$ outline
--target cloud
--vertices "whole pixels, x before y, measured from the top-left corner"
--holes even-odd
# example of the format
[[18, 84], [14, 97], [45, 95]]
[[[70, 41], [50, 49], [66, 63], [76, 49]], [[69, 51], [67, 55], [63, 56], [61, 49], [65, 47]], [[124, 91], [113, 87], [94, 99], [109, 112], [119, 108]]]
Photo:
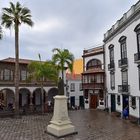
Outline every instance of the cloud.
[[[35, 24], [32, 28], [25, 25], [20, 26], [20, 57], [25, 58], [34, 59], [38, 59], [37, 53], [41, 53], [42, 59], [46, 60], [47, 59], [51, 59], [52, 53], [52, 48], [66, 48], [70, 50], [75, 56], [76, 59], [82, 56], [83, 49], [88, 48], [97, 44], [101, 44], [103, 39], [103, 35], [117, 20], [121, 18], [124, 13], [134, 4], [138, 1], [136, 0], [106, 0], [108, 1], [100, 0], [42, 0], [20, 0], [20, 3], [26, 6], [31, 10], [32, 18]], [[14, 56], [14, 30], [9, 31], [4, 29], [5, 33], [4, 35], [4, 39], [0, 41], [1, 57], [6, 58], [4, 57]], [[8, 6], [9, 0], [1, 0], [0, 8]], [[17, 0], [11, 0], [15, 2]]]

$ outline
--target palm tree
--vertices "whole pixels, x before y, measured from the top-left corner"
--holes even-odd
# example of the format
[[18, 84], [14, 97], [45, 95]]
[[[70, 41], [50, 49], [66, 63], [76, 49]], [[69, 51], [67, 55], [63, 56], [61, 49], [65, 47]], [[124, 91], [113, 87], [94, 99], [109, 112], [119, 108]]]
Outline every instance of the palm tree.
[[2, 38], [2, 29], [0, 25], [0, 41]]
[[41, 61], [41, 57], [39, 57], [40, 59], [40, 61], [34, 61], [32, 62], [28, 65], [29, 75], [28, 79], [30, 80], [34, 80], [39, 82], [41, 87], [42, 104], [42, 114], [44, 111], [43, 96], [44, 96], [43, 83], [45, 82], [44, 79], [44, 78], [50, 80], [51, 80], [57, 83], [58, 77], [58, 71], [55, 64], [53, 62], [49, 61], [43, 62]]
[[10, 3], [10, 7], [8, 8], [3, 8], [2, 11], [2, 25], [6, 28], [11, 29], [9, 28], [13, 27], [15, 31], [15, 92], [16, 96], [15, 103], [15, 110], [18, 115], [19, 112], [19, 27], [22, 23], [26, 24], [30, 26], [33, 26], [33, 21], [31, 19], [31, 12], [27, 7], [23, 7], [18, 1], [16, 4], [13, 4], [11, 1]]
[[[73, 66], [74, 56], [71, 52], [68, 51], [70, 50], [65, 49], [61, 49], [55, 48], [54, 50], [53, 48], [54, 55], [53, 53], [52, 59], [54, 63], [58, 66], [58, 70], [61, 71], [62, 79], [64, 84], [64, 71], [66, 70], [66, 66], [72, 73]], [[64, 95], [64, 86], [62, 92], [61, 94]]]

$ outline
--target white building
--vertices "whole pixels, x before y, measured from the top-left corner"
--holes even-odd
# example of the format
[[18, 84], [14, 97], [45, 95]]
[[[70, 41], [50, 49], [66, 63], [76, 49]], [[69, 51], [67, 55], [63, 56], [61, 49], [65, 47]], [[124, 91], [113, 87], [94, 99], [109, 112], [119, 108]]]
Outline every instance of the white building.
[[74, 107], [76, 107], [76, 106], [80, 108], [84, 108], [84, 100], [82, 88], [81, 74], [68, 74], [67, 72], [66, 77], [66, 86], [67, 84], [66, 89], [66, 94], [69, 98], [69, 106], [71, 109], [72, 105]]
[[105, 58], [106, 79], [107, 93], [108, 93], [107, 97], [108, 103], [107, 107], [109, 107], [110, 111], [115, 111], [122, 112], [125, 107], [128, 106], [129, 108], [129, 115], [138, 118], [140, 118], [140, 1], [137, 2], [137, 3], [130, 8], [130, 10], [125, 13], [122, 18], [117, 21], [104, 35], [104, 40]]
[[88, 108], [93, 109], [100, 108], [104, 108], [104, 103], [105, 105], [104, 99], [105, 87], [104, 83], [105, 79], [104, 60], [104, 53], [103, 46], [98, 46], [100, 47], [97, 47], [89, 49], [83, 51], [83, 65], [82, 82], [82, 86], [85, 99], [85, 108], [88, 109]]

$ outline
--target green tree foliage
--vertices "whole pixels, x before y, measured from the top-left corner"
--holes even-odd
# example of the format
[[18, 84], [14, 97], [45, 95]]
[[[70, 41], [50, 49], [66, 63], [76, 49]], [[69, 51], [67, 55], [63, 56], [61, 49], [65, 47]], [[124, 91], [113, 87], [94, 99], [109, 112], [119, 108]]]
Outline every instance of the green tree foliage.
[[[52, 61], [56, 64], [59, 71], [61, 71], [62, 77], [62, 81], [61, 78], [58, 84], [59, 90], [59, 95], [64, 95], [64, 72], [66, 69], [67, 68], [71, 71], [73, 70], [73, 66], [74, 56], [71, 52], [68, 51], [70, 50], [65, 49], [61, 49], [55, 48], [54, 50], [53, 48], [53, 53], [54, 53], [52, 57]], [[59, 86], [60, 85], [62, 86]]]

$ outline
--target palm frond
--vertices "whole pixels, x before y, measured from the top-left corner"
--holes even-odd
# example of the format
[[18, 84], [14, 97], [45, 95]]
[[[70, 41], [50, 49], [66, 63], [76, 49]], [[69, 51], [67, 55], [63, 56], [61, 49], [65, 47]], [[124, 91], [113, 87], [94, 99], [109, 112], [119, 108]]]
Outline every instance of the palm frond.
[[[63, 49], [65, 50], [61, 49], [63, 50], [56, 48], [52, 50], [54, 53], [52, 57], [52, 59], [57, 66], [57, 69], [61, 71], [62, 73], [62, 74], [63, 75], [63, 71], [64, 71], [66, 66], [70, 69], [71, 72], [73, 68], [73, 65], [74, 57], [72, 53], [70, 53], [68, 49]], [[62, 76], [62, 78], [64, 77]]]
[[22, 23], [24, 23], [30, 26], [33, 26], [34, 23], [33, 22], [31, 19], [32, 15], [31, 17], [31, 11], [26, 7], [20, 6], [22, 5], [18, 2], [15, 4], [11, 2], [10, 3], [10, 7], [8, 8], [3, 8], [2, 11], [2, 25], [6, 27], [7, 28], [11, 28], [12, 26], [15, 27], [15, 24], [20, 25]]

